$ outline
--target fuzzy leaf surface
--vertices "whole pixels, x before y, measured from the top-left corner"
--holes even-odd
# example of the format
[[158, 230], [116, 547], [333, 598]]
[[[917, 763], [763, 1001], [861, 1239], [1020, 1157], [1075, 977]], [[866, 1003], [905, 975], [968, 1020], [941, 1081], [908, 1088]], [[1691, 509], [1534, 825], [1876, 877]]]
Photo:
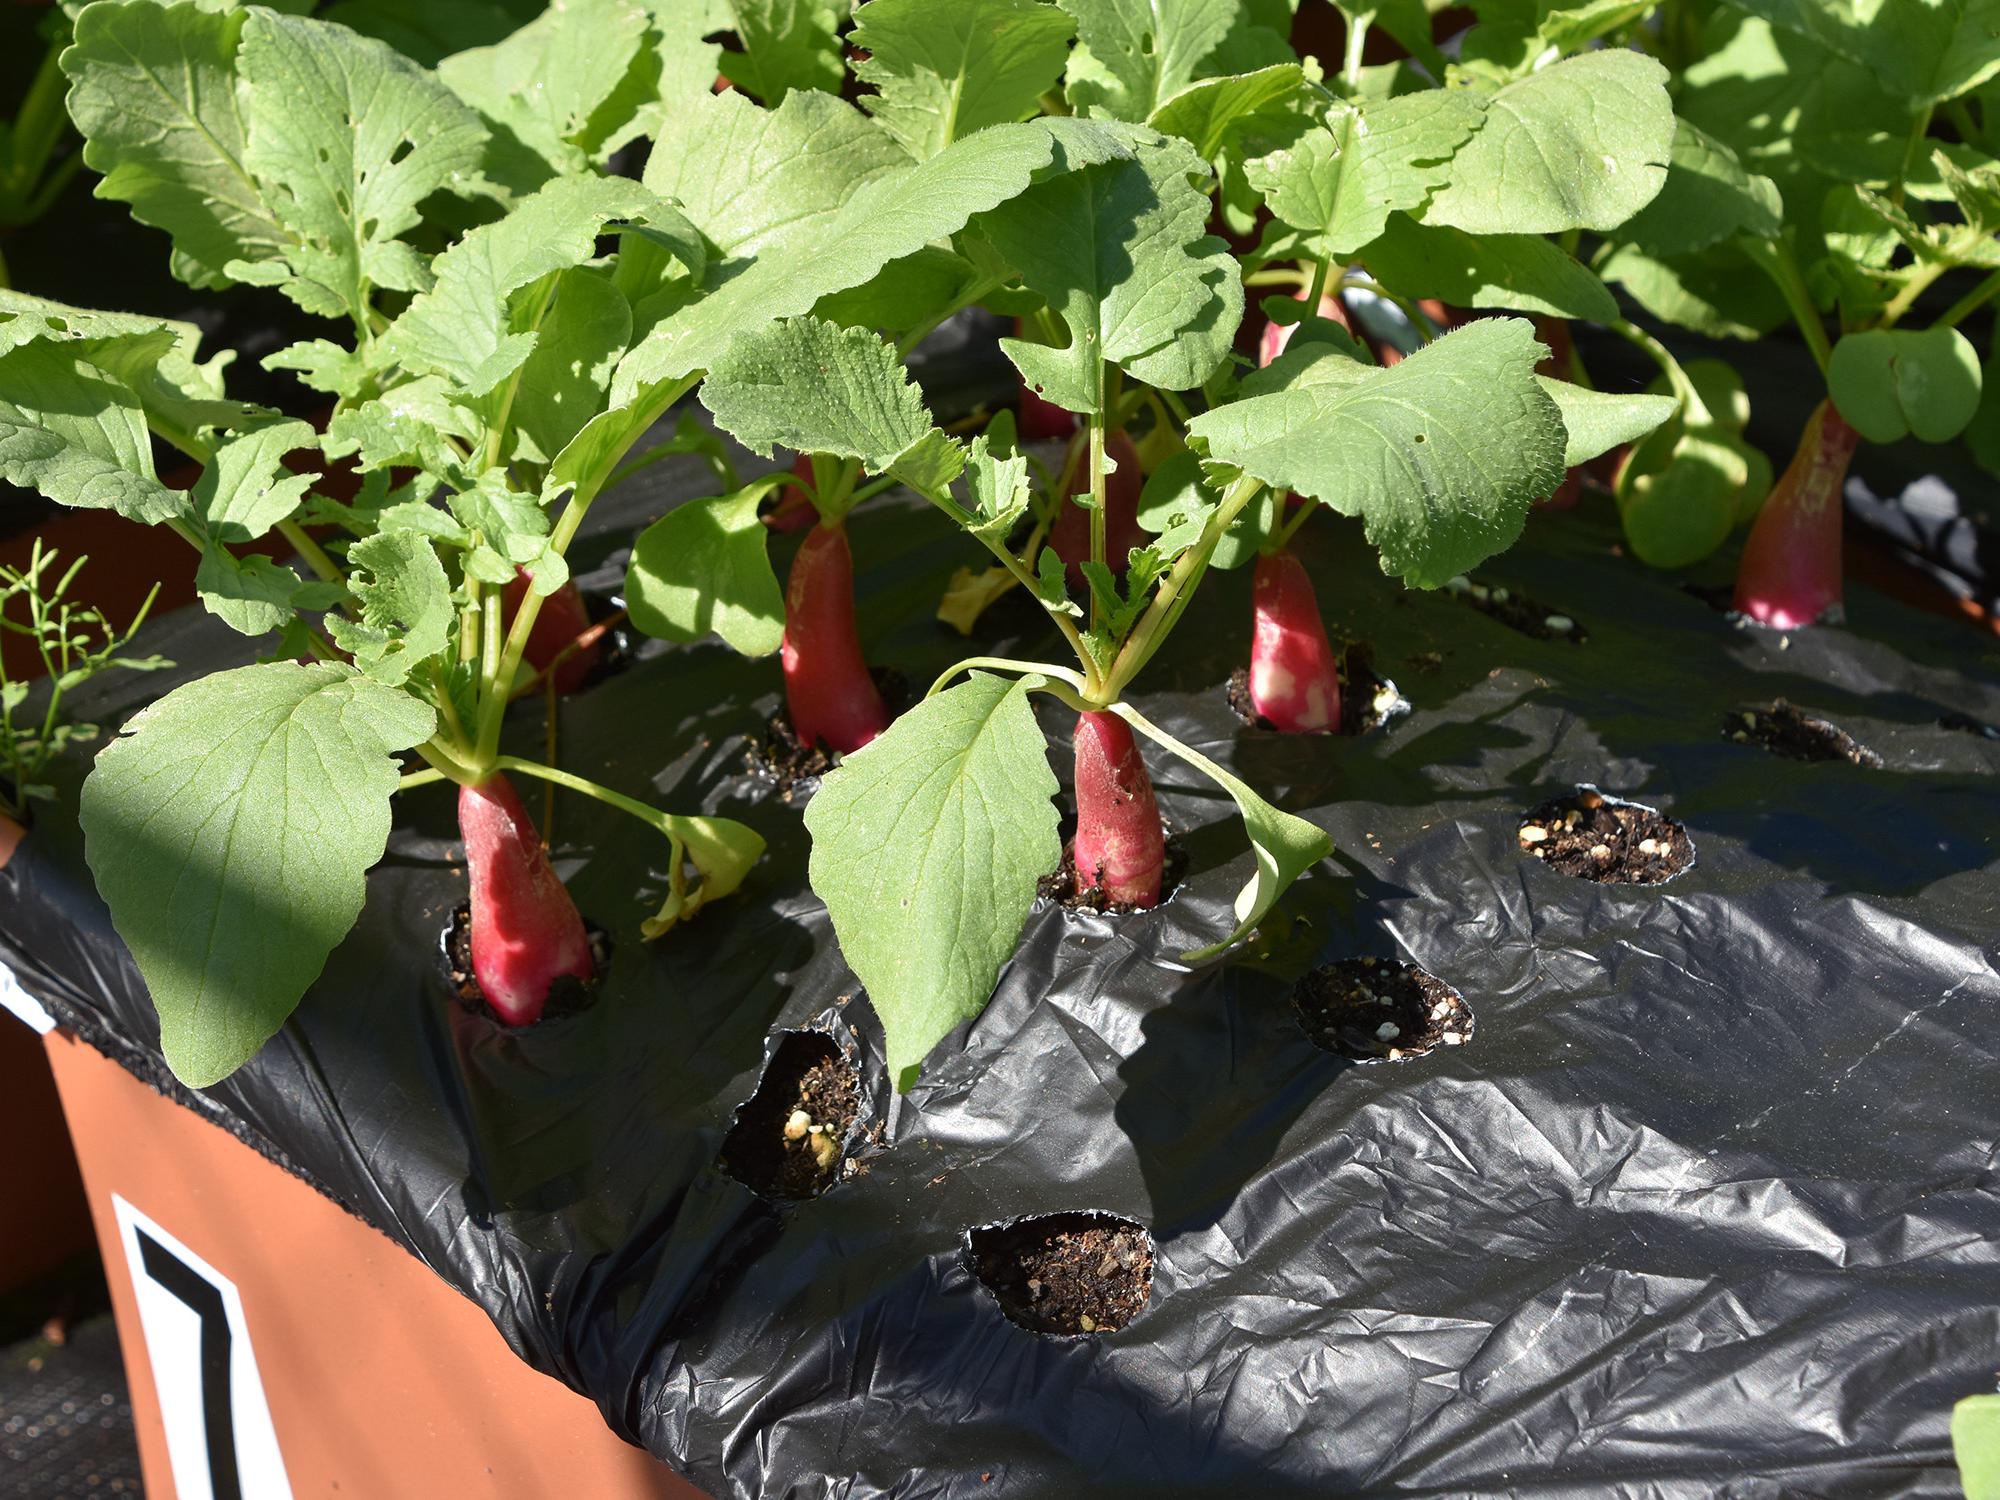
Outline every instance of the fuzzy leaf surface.
[[780, 649], [784, 627], [784, 596], [767, 553], [768, 530], [759, 515], [759, 505], [783, 479], [759, 480], [732, 493], [686, 501], [646, 528], [637, 539], [628, 568], [626, 593], [631, 622], [650, 637], [691, 643], [713, 632], [744, 656], [765, 657]]
[[161, 1019], [162, 1049], [177, 1077], [194, 1088], [211, 1085], [244, 1064], [283, 1023], [361, 911], [367, 870], [381, 857], [391, 823], [390, 802], [401, 772], [394, 755], [424, 740], [435, 726], [429, 706], [341, 665], [286, 662], [227, 670], [178, 688], [128, 722], [123, 733], [102, 751], [82, 791], [81, 817], [92, 874], [145, 980]]
[[1652, 58], [1631, 51], [1608, 49], [1579, 54], [1508, 84], [1486, 98], [1486, 121], [1454, 156], [1449, 181], [1432, 196], [1424, 220], [1480, 234], [1543, 234], [1580, 228], [1604, 231], [1618, 227], [1658, 196], [1666, 178], [1675, 127], [1665, 68]]
[[1340, 379], [1295, 386], [1235, 402], [1196, 417], [1189, 431], [1208, 442], [1211, 456], [1239, 467], [1274, 488], [1310, 495], [1342, 513], [1360, 516], [1386, 571], [1420, 587], [1436, 587], [1509, 546], [1519, 536], [1531, 503], [1552, 493], [1563, 477], [1566, 440], [1560, 411], [1533, 374], [1545, 352], [1526, 320], [1492, 317], [1453, 331], [1392, 368], [1366, 369], [1339, 357], [1308, 368], [1340, 372]]
[[861, 103], [914, 158], [927, 159], [961, 137], [992, 124], [1023, 120], [1037, 113], [1040, 97], [1055, 85], [1063, 70], [1073, 26], [1065, 12], [1041, 0], [870, 0], [856, 10], [852, 43], [869, 55], [854, 66], [857, 76], [877, 90]]
[[1473, 235], [1448, 227], [1420, 224], [1400, 213], [1389, 218], [1384, 234], [1365, 248], [1363, 258], [1372, 275], [1392, 289], [1415, 297], [1435, 297], [1453, 306], [1521, 311], [1607, 323], [1619, 317], [1617, 303], [1600, 279], [1551, 240], [1535, 235]]
[[866, 988], [885, 1032], [888, 1068], [899, 1090], [908, 1090], [924, 1057], [952, 1028], [984, 1010], [1001, 968], [1012, 955], [1041, 878], [1061, 860], [1054, 773], [1028, 699], [1030, 682], [974, 672], [966, 682], [924, 700], [827, 776], [805, 812], [812, 843], [809, 873], [814, 890], [827, 905], [845, 959]]
[[858, 459], [870, 474], [893, 472], [917, 489], [931, 494], [945, 487], [964, 465], [963, 450], [937, 428], [894, 349], [868, 329], [841, 328], [816, 317], [786, 320], [738, 341], [710, 368], [701, 397], [719, 424], [753, 452], [769, 458], [774, 447]]

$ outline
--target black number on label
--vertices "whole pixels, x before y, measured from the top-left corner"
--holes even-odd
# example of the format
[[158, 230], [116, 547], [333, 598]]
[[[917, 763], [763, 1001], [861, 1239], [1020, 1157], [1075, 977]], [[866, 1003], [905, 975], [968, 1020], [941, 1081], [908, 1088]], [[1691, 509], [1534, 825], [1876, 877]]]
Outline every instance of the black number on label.
[[225, 1304], [219, 1289], [154, 1239], [143, 1227], [134, 1227], [145, 1273], [195, 1313], [200, 1325], [199, 1349], [200, 1383], [205, 1441], [213, 1500], [243, 1500], [234, 1436], [231, 1367], [232, 1336]]

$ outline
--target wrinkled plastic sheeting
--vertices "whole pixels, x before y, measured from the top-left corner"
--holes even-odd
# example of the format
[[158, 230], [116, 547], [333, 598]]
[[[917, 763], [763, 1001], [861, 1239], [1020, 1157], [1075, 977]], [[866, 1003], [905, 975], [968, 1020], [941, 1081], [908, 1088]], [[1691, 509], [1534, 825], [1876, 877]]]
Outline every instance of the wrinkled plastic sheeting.
[[[1152, 756], [1162, 808], [1186, 840], [1187, 883], [1155, 913], [1104, 919], [1038, 906], [984, 1016], [942, 1043], [858, 1173], [814, 1201], [771, 1207], [712, 1166], [782, 1027], [828, 1026], [858, 1063], [874, 1119], [889, 1116], [878, 1029], [807, 886], [801, 816], [743, 768], [744, 743], [779, 705], [777, 664], [658, 645], [560, 710], [564, 763], [665, 807], [744, 818], [772, 850], [744, 893], [655, 945], [636, 937], [666, 878], [658, 837], [590, 801], [559, 801], [554, 861], [615, 944], [601, 1000], [584, 1015], [509, 1035], [450, 1000], [438, 936], [464, 889], [447, 790], [408, 794], [361, 922], [283, 1033], [204, 1106], [408, 1247], [485, 1309], [521, 1356], [595, 1397], [609, 1421], [717, 1495], [1375, 1494], [1636, 1497], [1955, 1495], [1947, 1412], [2000, 1369], [1999, 743], [1939, 720], [2000, 721], [1993, 655], [1976, 634], [1855, 589], [1846, 626], [1792, 637], [1739, 629], [1672, 580], [1615, 556], [1612, 519], [1592, 511], [1533, 520], [1525, 543], [1480, 574], [1584, 623], [1587, 645], [1522, 637], [1449, 595], [1401, 592], [1348, 522], [1316, 520], [1302, 540], [1334, 632], [1365, 639], [1417, 709], [1385, 734], [1292, 738], [1243, 728], [1220, 686], [1248, 640], [1248, 576], [1215, 574], [1143, 684], [1142, 711], [1335, 834], [1339, 853], [1296, 886], [1250, 948], [1191, 970], [1175, 955], [1220, 936], [1251, 860], [1230, 803], [1180, 763]], [[75, 831], [49, 815], [0, 880], [7, 958], [55, 1011], [137, 1070], [159, 1077], [152, 1012], [89, 887]], [[968, 1225], [1079, 1207], [1124, 1213], [1151, 1227], [1158, 1261], [1149, 1309], [1114, 1336], [1047, 1340], [1010, 1324], [962, 1257]], [[930, 621], [942, 579], [972, 551], [914, 504], [892, 499], [852, 523], [870, 656], [922, 684], [961, 654], [1048, 655], [1057, 645], [1022, 600], [1003, 601], [971, 644]], [[1363, 1066], [1315, 1050], [1289, 1009], [1292, 984], [1316, 963], [1361, 954], [1413, 959], [1460, 990], [1478, 1015], [1469, 1045]], [[1664, 888], [1605, 887], [1565, 878], [1521, 852], [1520, 814], [1583, 781], [1669, 811], [1690, 829], [1699, 864]], [[1783, 696], [1840, 724], [1885, 758], [1885, 770], [1785, 761], [1725, 737], [1723, 715]], [[616, 589], [624, 539], [695, 481], [670, 463], [604, 501], [578, 562], [586, 588]], [[195, 616], [166, 620], [148, 646], [204, 671], [243, 649]], [[525, 704], [509, 738], [533, 754], [545, 725]], [[112, 692], [156, 692], [168, 683], [127, 676]], [[137, 699], [84, 705], [113, 720]]]

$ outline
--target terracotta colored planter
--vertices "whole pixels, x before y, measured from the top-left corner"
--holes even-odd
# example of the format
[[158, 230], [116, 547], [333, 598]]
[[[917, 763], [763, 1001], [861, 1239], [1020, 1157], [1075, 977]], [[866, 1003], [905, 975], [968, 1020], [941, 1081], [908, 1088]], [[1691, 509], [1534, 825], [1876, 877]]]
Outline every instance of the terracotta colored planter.
[[[118, 1321], [149, 1495], [209, 1493], [186, 1482], [190, 1443], [205, 1462], [204, 1435], [223, 1434], [244, 1495], [269, 1492], [252, 1479], [260, 1428], [273, 1437], [292, 1494], [420, 1500], [441, 1496], [526, 1500], [569, 1494], [600, 1500], [701, 1500], [701, 1494], [645, 1452], [616, 1438], [590, 1401], [521, 1363], [482, 1312], [397, 1246], [222, 1130], [162, 1096], [87, 1045], [58, 1030], [45, 1040], [80, 1159]], [[188, 1358], [178, 1366], [157, 1311], [142, 1318], [141, 1295], [159, 1307], [170, 1279], [132, 1260], [131, 1210], [177, 1255], [189, 1253], [233, 1285], [235, 1302], [219, 1340], [187, 1338]], [[212, 1374], [218, 1364], [232, 1372], [228, 1405], [214, 1403]], [[154, 1374], [160, 1363], [187, 1372], [165, 1386]]]

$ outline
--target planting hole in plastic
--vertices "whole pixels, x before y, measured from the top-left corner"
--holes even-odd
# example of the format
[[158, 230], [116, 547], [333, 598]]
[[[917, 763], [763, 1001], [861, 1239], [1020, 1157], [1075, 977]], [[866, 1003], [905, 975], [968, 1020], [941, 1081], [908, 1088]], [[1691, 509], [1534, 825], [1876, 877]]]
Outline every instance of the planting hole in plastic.
[[1009, 1320], [1030, 1331], [1053, 1335], [1084, 1335], [1116, 1332], [1144, 1310], [1151, 1292], [1154, 1256], [1150, 1233], [1136, 1222], [1107, 1213], [1086, 1211], [1051, 1214], [971, 1229], [968, 1238], [969, 1260], [979, 1281], [994, 1295]]
[[1503, 586], [1489, 586], [1462, 575], [1447, 581], [1445, 590], [1465, 604], [1517, 632], [1539, 640], [1584, 644], [1589, 637], [1582, 624], [1566, 612], [1550, 607]]
[[1767, 709], [1744, 710], [1726, 715], [1721, 723], [1723, 736], [1735, 743], [1756, 745], [1782, 758], [1814, 763], [1844, 760], [1863, 769], [1882, 769], [1883, 759], [1830, 721], [1808, 715], [1781, 697]]
[[726, 1174], [767, 1199], [802, 1200], [817, 1196], [840, 1179], [848, 1140], [860, 1111], [858, 1074], [835, 1041], [821, 1031], [785, 1031], [754, 1095], [740, 1108], [717, 1162]]
[[[764, 732], [752, 738], [745, 749], [744, 764], [753, 774], [770, 783], [780, 799], [788, 803], [815, 790], [821, 778], [835, 766], [836, 758], [820, 743], [806, 745], [799, 737], [782, 711], [768, 720]], [[892, 668], [875, 666], [868, 672], [893, 717], [911, 706], [913, 701], [907, 676]]]
[[455, 908], [439, 939], [447, 979], [460, 1006], [509, 1030], [520, 1030], [581, 1014], [594, 1006], [610, 961], [611, 943], [609, 932], [586, 917], [584, 921], [596, 977], [587, 982], [563, 975], [551, 985], [540, 1018], [524, 1027], [511, 1026], [491, 1007], [475, 976], [471, 953], [470, 903], [461, 901]]
[[1312, 970], [1293, 988], [1293, 1008], [1310, 1041], [1321, 1050], [1360, 1062], [1401, 1061], [1423, 1056], [1438, 1048], [1463, 1045], [1472, 1039], [1475, 1023], [1472, 1009], [1459, 992], [1419, 966], [1407, 961], [1367, 957], [1337, 961]]
[[1163, 818], [1164, 850], [1159, 899], [1152, 907], [1140, 908], [1111, 901], [1100, 887], [1093, 887], [1081, 892], [1076, 889], [1076, 868], [1073, 852], [1076, 824], [1074, 815], [1065, 813], [1060, 826], [1063, 854], [1056, 869], [1038, 881], [1037, 899], [1051, 901], [1068, 911], [1093, 913], [1101, 915], [1132, 915], [1144, 910], [1157, 910], [1175, 897], [1182, 887], [1189, 860], [1182, 839]]
[[1528, 814], [1519, 827], [1517, 836], [1521, 850], [1566, 875], [1606, 884], [1659, 885], [1676, 877], [1694, 865], [1694, 847], [1683, 825], [1650, 807], [1614, 797], [1586, 784], [1572, 794], [1543, 803]]
[[[1367, 642], [1343, 641], [1341, 645], [1340, 686], [1341, 709], [1339, 735], [1359, 736], [1385, 729], [1412, 710], [1413, 705], [1393, 681], [1379, 675], [1373, 667], [1373, 649]], [[1272, 725], [1255, 712], [1250, 693], [1248, 669], [1239, 667], [1232, 672], [1226, 686], [1229, 704], [1245, 725], [1260, 732], [1275, 733]]]

